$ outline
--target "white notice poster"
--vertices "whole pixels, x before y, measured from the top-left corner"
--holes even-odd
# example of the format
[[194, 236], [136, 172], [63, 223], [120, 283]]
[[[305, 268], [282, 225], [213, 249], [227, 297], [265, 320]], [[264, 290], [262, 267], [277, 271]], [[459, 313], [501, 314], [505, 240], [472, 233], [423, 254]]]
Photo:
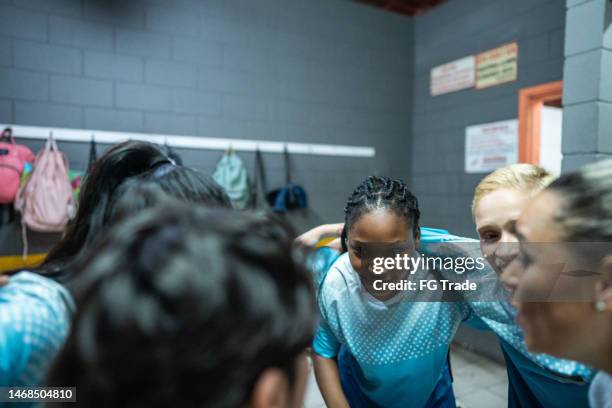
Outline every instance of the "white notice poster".
[[483, 173], [490, 172], [500, 167], [516, 163], [518, 159], [518, 120], [509, 120], [476, 125], [467, 127], [465, 133], [465, 171], [468, 173]]
[[430, 74], [430, 91], [432, 96], [438, 95], [473, 87], [475, 83], [475, 60], [474, 56], [468, 56], [431, 69]]

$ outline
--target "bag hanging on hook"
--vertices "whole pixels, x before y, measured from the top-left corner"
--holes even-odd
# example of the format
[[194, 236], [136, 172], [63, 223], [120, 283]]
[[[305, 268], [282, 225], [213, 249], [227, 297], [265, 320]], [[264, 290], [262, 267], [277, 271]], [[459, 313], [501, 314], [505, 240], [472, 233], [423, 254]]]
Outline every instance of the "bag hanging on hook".
[[25, 145], [17, 144], [14, 139], [12, 131], [12, 128], [8, 127], [3, 130], [2, 135], [0, 138], [0, 143], [4, 142], [5, 143], [9, 143], [13, 145], [15, 150], [20, 158], [24, 161], [31, 164], [34, 160], [35, 156], [31, 149]]
[[251, 187], [251, 198], [250, 207], [253, 209], [258, 209], [269, 210], [270, 208], [266, 196], [266, 185], [265, 172], [262, 154], [258, 146], [255, 151], [254, 162], [254, 172], [253, 181]]
[[247, 208], [251, 197], [248, 180], [247, 171], [242, 160], [232, 149], [228, 148], [219, 161], [213, 175], [214, 180], [222, 187], [224, 188], [230, 199], [235, 209], [243, 209]]
[[94, 163], [97, 159], [97, 149], [95, 139], [96, 138], [92, 135], [90, 142], [89, 161], [88, 159], [87, 173], [89, 173]]
[[44, 148], [38, 152], [34, 162], [34, 169], [30, 177], [24, 185], [20, 188], [15, 201], [15, 209], [21, 213], [23, 248], [24, 260], [28, 251], [27, 228], [40, 232], [62, 232], [70, 219], [74, 216], [76, 209], [68, 174], [69, 165], [68, 160], [64, 153], [59, 150], [51, 133]]
[[283, 212], [299, 209], [305, 209], [308, 207], [307, 194], [303, 187], [292, 182], [290, 157], [287, 146], [285, 145], [283, 153], [285, 170], [285, 179], [286, 183], [283, 187], [273, 190], [267, 194], [268, 203], [272, 206], [272, 209], [276, 212], [285, 213]]
[[12, 128], [5, 128], [0, 139], [0, 203], [7, 204], [14, 201], [20, 186], [22, 174], [27, 164], [34, 161], [34, 156], [31, 150], [26, 146], [16, 144], [12, 134]]

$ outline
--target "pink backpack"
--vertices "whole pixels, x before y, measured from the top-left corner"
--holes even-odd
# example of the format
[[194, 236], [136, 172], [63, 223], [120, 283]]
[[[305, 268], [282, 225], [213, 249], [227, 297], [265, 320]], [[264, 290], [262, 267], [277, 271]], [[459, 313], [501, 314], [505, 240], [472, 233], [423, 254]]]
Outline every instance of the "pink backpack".
[[27, 244], [26, 227], [38, 232], [62, 232], [69, 220], [74, 216], [75, 206], [68, 174], [68, 161], [64, 153], [58, 150], [57, 145], [51, 134], [45, 146], [37, 155], [34, 162], [34, 168], [31, 175], [25, 184], [20, 189], [15, 200], [15, 208], [21, 213], [24, 250], [24, 257], [27, 253]]
[[34, 158], [33, 154], [30, 149], [25, 146], [16, 144], [13, 138], [11, 128], [6, 128], [0, 139], [0, 179], [2, 182], [0, 185], [0, 204], [10, 203], [14, 201], [20, 185], [20, 180], [24, 167], [26, 161], [32, 162]]

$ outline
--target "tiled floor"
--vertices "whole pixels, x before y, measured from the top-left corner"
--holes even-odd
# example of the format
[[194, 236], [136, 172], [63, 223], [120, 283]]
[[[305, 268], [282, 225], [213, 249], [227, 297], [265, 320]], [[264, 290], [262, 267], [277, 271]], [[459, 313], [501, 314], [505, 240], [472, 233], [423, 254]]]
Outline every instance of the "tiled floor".
[[[497, 363], [459, 347], [451, 347], [451, 359], [454, 381], [454, 390], [458, 405], [464, 408], [503, 408], [507, 406], [507, 377], [505, 367]], [[324, 408], [325, 404], [319, 392], [314, 376], [311, 370], [305, 401], [305, 408]]]
[[451, 362], [454, 381], [453, 386], [458, 405], [464, 408], [503, 408], [507, 407], [507, 395], [508, 381], [505, 367], [489, 359], [478, 355], [459, 347], [451, 347]]
[[308, 382], [305, 395], [304, 404], [304, 408], [325, 408], [326, 406], [324, 401], [319, 391], [314, 375], [312, 368], [312, 364], [310, 364], [310, 370]]

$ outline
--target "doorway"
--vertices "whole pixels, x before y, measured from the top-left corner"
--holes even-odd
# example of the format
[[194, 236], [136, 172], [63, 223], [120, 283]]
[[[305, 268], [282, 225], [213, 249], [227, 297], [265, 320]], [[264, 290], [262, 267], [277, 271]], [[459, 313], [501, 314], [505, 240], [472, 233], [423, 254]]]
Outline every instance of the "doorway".
[[519, 93], [519, 162], [539, 165], [545, 168], [555, 176], [559, 175], [561, 171], [562, 151], [561, 140], [562, 134], [562, 117], [563, 113], [562, 106], [562, 80], [521, 89]]

